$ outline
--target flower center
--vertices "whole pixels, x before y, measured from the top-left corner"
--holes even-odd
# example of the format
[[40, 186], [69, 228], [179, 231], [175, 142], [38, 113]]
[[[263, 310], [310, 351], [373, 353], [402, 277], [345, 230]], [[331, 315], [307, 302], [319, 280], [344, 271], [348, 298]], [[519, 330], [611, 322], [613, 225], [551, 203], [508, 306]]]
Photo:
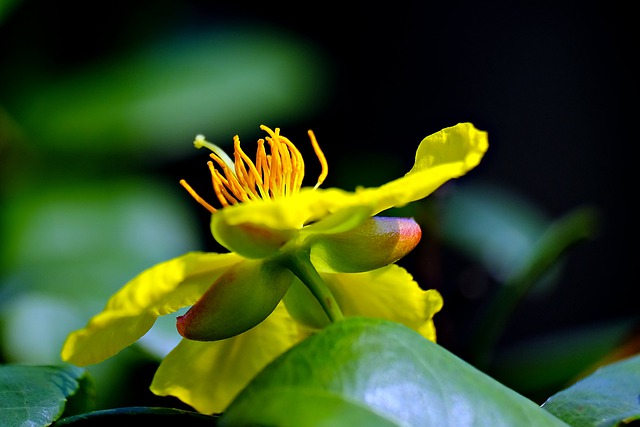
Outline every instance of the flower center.
[[[280, 129], [276, 127], [275, 132], [262, 124], [260, 128], [270, 135], [258, 141], [255, 164], [240, 147], [239, 135], [234, 137], [234, 159], [232, 160], [220, 147], [205, 140], [203, 135], [198, 135], [193, 143], [196, 148], [206, 147], [211, 150], [210, 156], [212, 160], [207, 163], [211, 174], [214, 192], [222, 207], [253, 200], [270, 199], [289, 196], [298, 192], [302, 186], [305, 170], [304, 161], [300, 152], [290, 140], [279, 133]], [[328, 165], [313, 132], [309, 129], [308, 133], [314, 150], [320, 162], [322, 168], [314, 189], [320, 186], [328, 174]], [[190, 185], [184, 179], [179, 182], [196, 201], [212, 213], [218, 211], [196, 193]], [[265, 146], [265, 140], [269, 147], [269, 155]]]

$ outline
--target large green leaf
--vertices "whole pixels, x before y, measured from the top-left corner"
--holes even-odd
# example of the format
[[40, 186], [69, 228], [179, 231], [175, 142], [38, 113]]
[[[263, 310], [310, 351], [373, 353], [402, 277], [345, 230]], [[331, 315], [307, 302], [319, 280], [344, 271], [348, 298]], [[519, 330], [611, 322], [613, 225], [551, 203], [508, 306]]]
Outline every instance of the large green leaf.
[[80, 378], [84, 374], [84, 370], [70, 366], [61, 367], [51, 366], [4, 365], [0, 367], [0, 418], [3, 427], [24, 426], [48, 426], [63, 413], [68, 398], [78, 390]]
[[316, 335], [311, 337], [280, 357], [256, 377], [238, 396], [221, 417], [219, 425], [293, 425], [301, 427], [327, 425], [405, 426], [520, 426], [566, 426], [563, 422], [548, 413], [531, 401], [502, 385], [436, 344], [425, 339], [414, 331], [400, 324], [378, 319], [350, 318], [332, 325]]
[[574, 427], [603, 427], [623, 425], [635, 420], [640, 420], [640, 355], [638, 355], [601, 368], [594, 373], [551, 397], [543, 404], [543, 408]]

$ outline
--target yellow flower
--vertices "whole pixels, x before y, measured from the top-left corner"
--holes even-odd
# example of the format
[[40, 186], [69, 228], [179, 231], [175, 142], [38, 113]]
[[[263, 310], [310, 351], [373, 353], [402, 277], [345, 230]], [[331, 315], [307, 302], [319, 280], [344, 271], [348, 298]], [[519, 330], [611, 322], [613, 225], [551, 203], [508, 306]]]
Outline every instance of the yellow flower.
[[180, 182], [197, 201], [211, 212], [211, 230], [214, 238], [231, 252], [224, 254], [192, 252], [154, 266], [135, 277], [109, 300], [104, 310], [92, 318], [84, 328], [70, 334], [62, 349], [62, 360], [81, 366], [100, 362], [135, 342], [151, 328], [158, 316], [170, 314], [184, 307], [192, 307], [176, 321], [178, 330], [185, 339], [163, 359], [150, 386], [155, 394], [176, 396], [202, 413], [222, 412], [240, 390], [268, 363], [319, 328], [344, 316], [369, 316], [397, 321], [414, 329], [430, 340], [436, 340], [432, 316], [442, 308], [442, 298], [436, 290], [422, 290], [407, 271], [393, 263], [413, 249], [420, 239], [420, 228], [412, 219], [377, 217], [377, 213], [426, 197], [446, 181], [461, 176], [478, 164], [488, 147], [487, 134], [468, 123], [462, 123], [426, 137], [418, 147], [413, 168], [404, 176], [377, 188], [360, 188], [353, 192], [332, 188], [318, 188], [328, 173], [327, 164], [313, 133], [308, 132], [323, 171], [314, 187], [302, 187], [304, 162], [297, 148], [276, 130], [261, 126], [269, 135], [259, 141], [255, 163], [241, 149], [238, 136], [234, 140], [234, 159], [229, 158], [220, 148], [197, 136], [194, 145], [212, 150], [209, 166], [214, 192], [221, 208], [217, 209], [203, 199], [185, 181]]

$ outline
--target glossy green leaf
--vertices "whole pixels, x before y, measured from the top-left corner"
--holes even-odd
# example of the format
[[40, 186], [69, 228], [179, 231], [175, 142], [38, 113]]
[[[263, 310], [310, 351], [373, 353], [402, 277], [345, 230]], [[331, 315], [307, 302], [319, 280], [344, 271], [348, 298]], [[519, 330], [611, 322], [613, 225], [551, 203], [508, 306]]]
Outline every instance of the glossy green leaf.
[[0, 418], [3, 427], [24, 426], [48, 426], [63, 413], [68, 398], [78, 390], [80, 379], [85, 371], [71, 366], [60, 367], [52, 366], [0, 365]]
[[605, 366], [568, 388], [552, 396], [543, 404], [543, 408], [574, 427], [604, 427], [621, 426], [640, 419], [640, 354], [633, 357]]
[[293, 425], [306, 427], [326, 425], [409, 426], [536, 426], [566, 426], [563, 422], [552, 416], [534, 403], [497, 382], [438, 345], [425, 339], [412, 330], [399, 324], [383, 320], [366, 318], [350, 318], [331, 325], [283, 355], [261, 372], [231, 404], [220, 419], [220, 425]]
[[114, 425], [121, 425], [125, 426], [134, 425], [138, 426], [151, 425], [161, 426], [166, 425], [197, 427], [202, 426], [215, 427], [217, 422], [217, 416], [211, 416], [202, 414], [195, 412], [171, 408], [155, 407], [125, 407], [120, 408], [96, 411], [64, 418], [55, 423], [55, 427], [68, 426], [72, 427], [95, 426], [103, 425], [107, 426]]

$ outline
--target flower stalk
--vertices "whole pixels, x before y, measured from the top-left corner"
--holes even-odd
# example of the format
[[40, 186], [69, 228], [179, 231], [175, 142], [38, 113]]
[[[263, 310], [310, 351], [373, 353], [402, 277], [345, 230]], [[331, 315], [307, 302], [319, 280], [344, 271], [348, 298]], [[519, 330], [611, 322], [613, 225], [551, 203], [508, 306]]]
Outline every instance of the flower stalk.
[[310, 251], [308, 250], [299, 250], [287, 252], [280, 257], [279, 261], [283, 266], [291, 271], [310, 291], [319, 303], [329, 319], [333, 323], [342, 320], [344, 316], [338, 304], [333, 295], [313, 265], [310, 258]]

